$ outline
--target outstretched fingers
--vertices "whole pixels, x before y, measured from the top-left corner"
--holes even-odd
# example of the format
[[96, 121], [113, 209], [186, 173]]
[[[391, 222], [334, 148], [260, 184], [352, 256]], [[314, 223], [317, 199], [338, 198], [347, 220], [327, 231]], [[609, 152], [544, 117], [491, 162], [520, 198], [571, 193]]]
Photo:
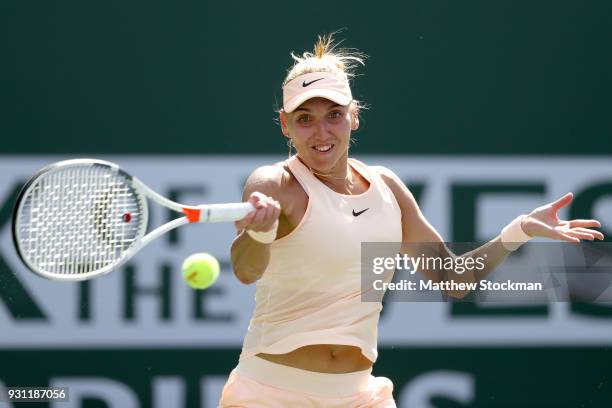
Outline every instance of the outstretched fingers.
[[604, 234], [599, 231], [591, 229], [585, 228], [572, 228], [571, 231], [574, 231], [582, 233], [588, 234], [594, 238], [595, 239], [603, 240], [604, 238]]
[[556, 232], [552, 238], [555, 239], [563, 241], [571, 242], [576, 243], [580, 243], [580, 238], [576, 237], [575, 234], [570, 231], [565, 232], [561, 231], [555, 230]]
[[593, 234], [577, 230], [578, 229], [573, 229], [563, 232], [563, 233], [570, 236], [580, 239], [587, 240], [594, 240], [594, 236]]
[[573, 199], [573, 193], [569, 192], [555, 201], [551, 204], [553, 209], [557, 211], [562, 208], [569, 204]]
[[[571, 233], [572, 230], [567, 228], [567, 226], [560, 228], [553, 228], [541, 221], [537, 220], [532, 221], [535, 225], [537, 233], [537, 236], [540, 236], [552, 239], [576, 243], [580, 243], [580, 238], [576, 237], [576, 233]], [[584, 238], [587, 238], [586, 233]]]
[[568, 221], [568, 223], [571, 228], [580, 227], [584, 227], [588, 228], [595, 227], [599, 228], [601, 225], [599, 221], [592, 219], [586, 220], [588, 219], [576, 219]]

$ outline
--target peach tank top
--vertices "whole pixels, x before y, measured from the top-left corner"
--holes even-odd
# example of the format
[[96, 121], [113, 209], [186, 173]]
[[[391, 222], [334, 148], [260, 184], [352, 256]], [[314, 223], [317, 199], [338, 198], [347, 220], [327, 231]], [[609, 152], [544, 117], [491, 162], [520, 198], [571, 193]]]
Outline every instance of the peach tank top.
[[248, 358], [260, 353], [283, 354], [304, 346], [314, 344], [339, 344], [359, 347], [365, 357], [374, 362], [377, 357], [377, 327], [382, 302], [361, 302], [361, 242], [402, 242], [401, 211], [392, 191], [387, 186], [377, 171], [354, 159], [349, 159], [349, 165], [371, 183], [368, 190], [358, 195], [347, 195], [336, 193], [314, 176], [295, 155], [286, 161], [290, 170], [310, 198], [301, 223], [289, 234], [271, 243], [271, 257], [268, 266], [256, 285], [255, 309], [246, 334], [240, 359]]

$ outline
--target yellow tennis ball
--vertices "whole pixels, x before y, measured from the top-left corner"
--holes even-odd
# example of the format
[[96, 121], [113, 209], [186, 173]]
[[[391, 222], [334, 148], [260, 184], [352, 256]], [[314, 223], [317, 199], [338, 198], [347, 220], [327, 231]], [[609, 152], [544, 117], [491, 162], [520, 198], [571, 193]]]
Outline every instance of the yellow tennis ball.
[[182, 267], [183, 278], [189, 286], [195, 289], [206, 289], [215, 283], [220, 273], [220, 265], [216, 258], [207, 253], [195, 253], [184, 260]]

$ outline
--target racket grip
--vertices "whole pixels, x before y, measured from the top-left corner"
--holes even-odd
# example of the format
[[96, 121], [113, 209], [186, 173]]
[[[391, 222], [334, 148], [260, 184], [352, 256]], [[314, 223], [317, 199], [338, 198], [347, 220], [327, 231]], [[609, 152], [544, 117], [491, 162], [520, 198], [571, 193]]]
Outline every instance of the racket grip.
[[245, 217], [250, 212], [255, 210], [251, 203], [246, 203], [236, 203], [218, 204], [204, 205], [199, 208], [202, 210], [200, 222], [214, 223], [215, 222], [230, 222], [239, 220]]

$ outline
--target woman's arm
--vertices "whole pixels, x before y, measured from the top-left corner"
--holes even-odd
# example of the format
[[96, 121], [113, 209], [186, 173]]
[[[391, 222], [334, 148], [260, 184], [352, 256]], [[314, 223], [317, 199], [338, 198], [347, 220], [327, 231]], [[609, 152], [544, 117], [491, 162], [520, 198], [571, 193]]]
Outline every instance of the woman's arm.
[[279, 197], [281, 192], [283, 176], [283, 169], [277, 166], [264, 166], [255, 170], [248, 178], [243, 193], [243, 201], [248, 201], [257, 209], [250, 213], [244, 218], [235, 223], [238, 233], [231, 246], [231, 259], [235, 275], [242, 283], [249, 284], [255, 282], [261, 277], [269, 262], [270, 256], [270, 244], [260, 242], [247, 232], [247, 230], [258, 233], [268, 233], [275, 236], [282, 205], [275, 198]]
[[[418, 257], [422, 255], [433, 257], [457, 257], [445, 244], [441, 236], [425, 218], [412, 194], [401, 180], [391, 171], [383, 167], [376, 167], [383, 179], [393, 192], [402, 211], [402, 252], [412, 257]], [[528, 235], [532, 237], [538, 236], [573, 242], [578, 242], [582, 239], [603, 239], [603, 233], [588, 228], [601, 226], [597, 220], [583, 220], [561, 221], [557, 216], [557, 211], [571, 202], [572, 198], [571, 192], [552, 203], [536, 209], [521, 219], [521, 229]], [[502, 262], [510, 252], [502, 243], [500, 235], [487, 243], [460, 256], [466, 258], [474, 258], [481, 257], [484, 261], [484, 268], [479, 270], [475, 268], [468, 269], [462, 274], [454, 273], [452, 277], [456, 282], [475, 282], [484, 278]], [[427, 278], [436, 282], [448, 279], [442, 271], [432, 270], [422, 270]], [[447, 292], [451, 297], [462, 298], [470, 292], [464, 291]]]

